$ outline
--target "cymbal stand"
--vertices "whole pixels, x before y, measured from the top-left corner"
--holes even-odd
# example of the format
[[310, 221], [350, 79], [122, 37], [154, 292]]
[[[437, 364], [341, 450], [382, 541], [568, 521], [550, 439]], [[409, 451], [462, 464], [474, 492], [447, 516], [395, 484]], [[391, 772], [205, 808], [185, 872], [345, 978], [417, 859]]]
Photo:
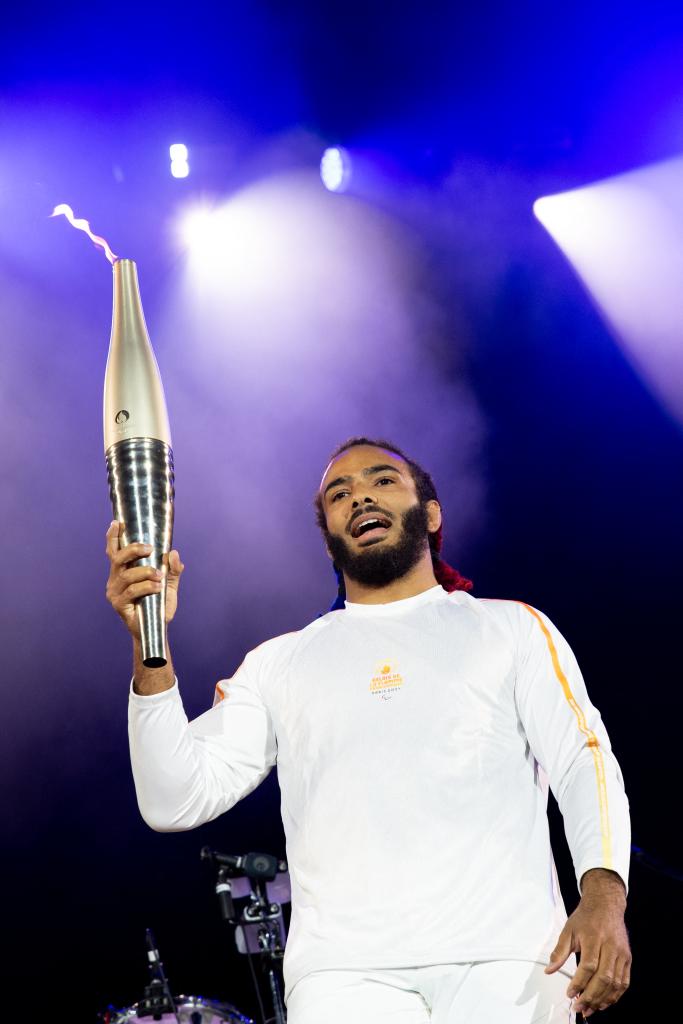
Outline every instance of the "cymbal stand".
[[137, 1013], [139, 1017], [150, 1016], [157, 1021], [161, 1020], [163, 1014], [169, 1011], [174, 1015], [177, 1024], [181, 1024], [177, 1010], [151, 929], [146, 929], [146, 941], [148, 952], [148, 965], [150, 973], [150, 982], [145, 988], [144, 996], [138, 1005]]

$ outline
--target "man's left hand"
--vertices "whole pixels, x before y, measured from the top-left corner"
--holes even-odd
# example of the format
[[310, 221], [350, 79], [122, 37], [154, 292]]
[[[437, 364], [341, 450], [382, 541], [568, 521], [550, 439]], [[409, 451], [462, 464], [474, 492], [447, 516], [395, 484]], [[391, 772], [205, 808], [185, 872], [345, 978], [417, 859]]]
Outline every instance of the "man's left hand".
[[586, 1017], [615, 1003], [628, 988], [630, 980], [631, 955], [624, 917], [626, 898], [624, 884], [616, 873], [602, 869], [594, 869], [585, 873], [581, 880], [581, 899], [578, 906], [568, 919], [560, 935], [545, 973], [554, 973], [564, 964], [572, 952], [580, 953], [580, 964], [570, 983], [567, 994], [570, 999], [577, 999], [574, 1008]]

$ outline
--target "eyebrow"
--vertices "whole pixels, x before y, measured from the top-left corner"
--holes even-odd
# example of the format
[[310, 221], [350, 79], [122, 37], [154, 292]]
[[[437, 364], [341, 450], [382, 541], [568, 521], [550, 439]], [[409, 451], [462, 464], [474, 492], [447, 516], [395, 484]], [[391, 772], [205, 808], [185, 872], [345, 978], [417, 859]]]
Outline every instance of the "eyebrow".
[[[388, 464], [379, 464], [362, 470], [362, 476], [367, 477], [380, 472], [390, 471], [400, 475], [400, 470], [395, 466]], [[353, 478], [348, 475], [336, 478], [327, 485], [324, 490], [323, 496], [327, 495], [328, 491], [337, 486], [344, 483], [347, 483]]]

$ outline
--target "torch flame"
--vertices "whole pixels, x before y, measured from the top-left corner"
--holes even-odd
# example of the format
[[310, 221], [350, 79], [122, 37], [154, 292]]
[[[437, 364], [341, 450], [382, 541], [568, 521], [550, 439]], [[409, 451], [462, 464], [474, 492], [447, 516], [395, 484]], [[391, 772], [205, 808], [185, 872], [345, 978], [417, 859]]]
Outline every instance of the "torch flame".
[[102, 247], [108, 260], [112, 265], [117, 258], [110, 248], [106, 240], [94, 234], [91, 230], [88, 221], [82, 218], [76, 218], [70, 206], [66, 204], [60, 204], [53, 209], [52, 217], [62, 214], [66, 217], [73, 227], [85, 232], [96, 245]]

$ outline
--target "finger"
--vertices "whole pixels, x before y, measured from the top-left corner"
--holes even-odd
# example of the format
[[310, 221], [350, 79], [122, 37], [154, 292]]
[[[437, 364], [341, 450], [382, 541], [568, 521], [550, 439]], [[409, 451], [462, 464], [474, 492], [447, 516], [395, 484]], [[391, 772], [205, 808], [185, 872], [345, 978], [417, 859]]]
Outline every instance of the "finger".
[[111, 522], [109, 527], [106, 532], [106, 552], [109, 558], [113, 558], [114, 554], [119, 550], [119, 544], [120, 524], [115, 520]]
[[168, 564], [169, 568], [169, 574], [172, 576], [180, 576], [184, 570], [184, 566], [180, 559], [179, 552], [174, 549], [169, 554], [169, 560]]
[[628, 988], [630, 983], [630, 959], [621, 957], [617, 961], [615, 968], [615, 979], [612, 993], [609, 999], [603, 1001], [599, 1008], [601, 1010], [605, 1009], [619, 1000]]
[[571, 999], [583, 993], [592, 979], [598, 968], [599, 962], [599, 958], [598, 954], [587, 949], [584, 953], [582, 950], [579, 967], [572, 978], [566, 994]]
[[577, 1009], [594, 1011], [601, 1008], [603, 1004], [610, 1005], [616, 997], [617, 988], [621, 978], [621, 969], [617, 970], [617, 956], [612, 945], [603, 945], [597, 968], [590, 981], [585, 987], [579, 998]]
[[550, 974], [556, 972], [566, 961], [573, 950], [573, 936], [571, 926], [565, 925], [558, 939], [558, 941], [550, 956], [550, 962], [545, 969], [545, 974]]
[[117, 569], [113, 567], [107, 582], [106, 597], [113, 604], [117, 604], [129, 586], [146, 580], [155, 581], [162, 579], [161, 571], [151, 566], [139, 566], [128, 569]]
[[124, 589], [130, 585], [145, 580], [157, 580], [162, 579], [163, 575], [162, 571], [152, 566], [140, 566], [127, 569], [122, 569], [118, 574], [118, 578], [121, 584], [121, 589]]
[[160, 592], [163, 585], [162, 580], [145, 580], [138, 583], [132, 584], [123, 591], [121, 595], [121, 603], [131, 603], [136, 601], [143, 597]]
[[630, 956], [626, 960], [622, 976], [622, 990], [624, 991], [630, 986], [631, 974], [631, 964], [632, 962]]
[[150, 544], [134, 543], [127, 546], [116, 551], [112, 557], [112, 564], [118, 567], [148, 556], [154, 550]]

